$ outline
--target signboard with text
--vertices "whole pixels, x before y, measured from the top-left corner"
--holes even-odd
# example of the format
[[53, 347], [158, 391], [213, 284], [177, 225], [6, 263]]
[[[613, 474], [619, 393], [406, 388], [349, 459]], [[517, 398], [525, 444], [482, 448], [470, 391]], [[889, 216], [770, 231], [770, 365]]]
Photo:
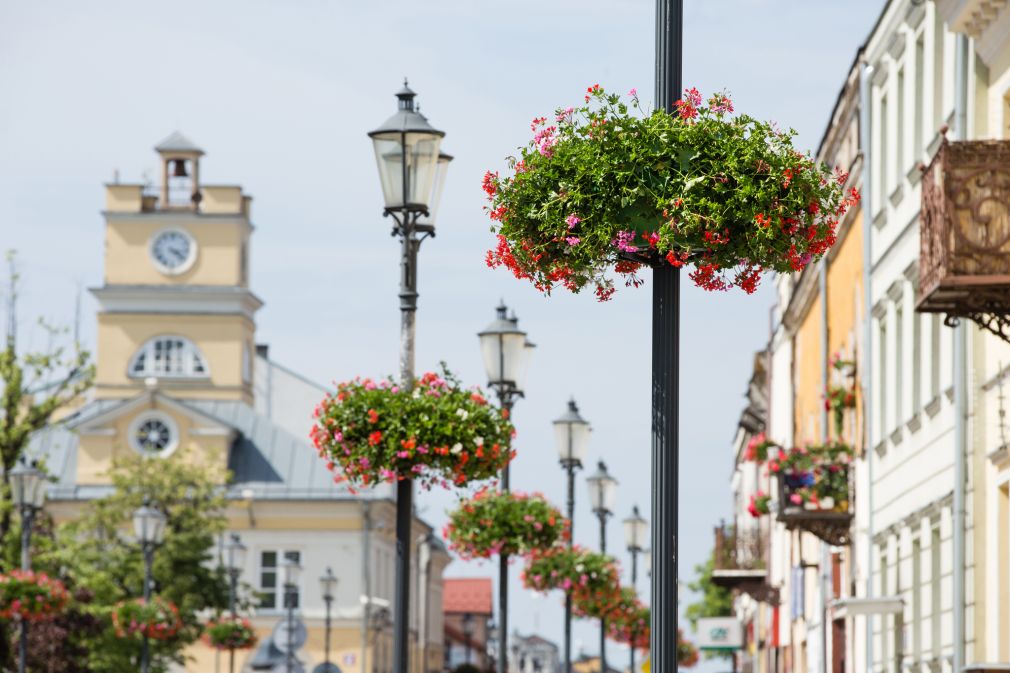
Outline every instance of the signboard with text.
[[696, 632], [697, 636], [697, 646], [702, 650], [734, 650], [743, 648], [743, 629], [739, 620], [731, 617], [721, 617], [717, 618], [703, 618], [698, 620]]

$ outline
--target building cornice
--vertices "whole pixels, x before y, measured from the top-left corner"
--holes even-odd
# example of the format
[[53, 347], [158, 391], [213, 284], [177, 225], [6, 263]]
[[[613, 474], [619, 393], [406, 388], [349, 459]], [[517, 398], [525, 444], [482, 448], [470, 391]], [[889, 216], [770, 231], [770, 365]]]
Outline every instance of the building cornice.
[[99, 303], [99, 312], [105, 313], [235, 315], [243, 315], [251, 320], [264, 303], [248, 289], [235, 286], [179, 285], [106, 285], [88, 289]]

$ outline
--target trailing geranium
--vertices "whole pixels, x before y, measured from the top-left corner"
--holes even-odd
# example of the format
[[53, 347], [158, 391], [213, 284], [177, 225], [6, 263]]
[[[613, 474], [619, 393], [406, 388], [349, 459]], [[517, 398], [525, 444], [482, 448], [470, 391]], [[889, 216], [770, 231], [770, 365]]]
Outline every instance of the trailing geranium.
[[534, 552], [528, 560], [522, 575], [525, 588], [543, 592], [560, 589], [571, 595], [575, 614], [588, 617], [597, 617], [616, 604], [620, 597], [619, 573], [616, 564], [609, 556], [580, 547], [556, 546], [550, 550]]
[[758, 518], [763, 515], [770, 514], [770, 496], [759, 490], [756, 494], [751, 495], [750, 501], [748, 505], [748, 511], [754, 518]]
[[682, 630], [678, 630], [677, 657], [679, 666], [687, 668], [693, 667], [698, 663], [699, 657], [699, 653], [697, 647], [691, 641], [684, 639]]
[[568, 521], [542, 495], [502, 492], [485, 488], [477, 492], [472, 498], [464, 500], [450, 515], [449, 523], [444, 528], [443, 535], [450, 543], [450, 548], [465, 559], [488, 558], [494, 555], [523, 555], [552, 548], [557, 542], [568, 539]]
[[769, 449], [774, 448], [778, 448], [778, 444], [768, 439], [764, 433], [760, 433], [750, 439], [745, 449], [744, 455], [744, 459], [748, 461], [761, 463], [767, 460]]
[[150, 601], [140, 598], [120, 602], [112, 610], [112, 620], [116, 635], [121, 638], [128, 638], [145, 636], [154, 640], [170, 640], [177, 635], [182, 626], [179, 610], [175, 604], [159, 596], [155, 596]]
[[43, 573], [28, 571], [14, 570], [8, 573], [0, 574], [0, 618], [5, 619], [17, 618], [32, 621], [50, 619], [63, 611], [69, 599], [69, 595], [63, 583]]
[[240, 650], [253, 648], [258, 640], [249, 619], [228, 616], [210, 620], [204, 630], [204, 640], [211, 647], [218, 650]]
[[648, 650], [650, 642], [650, 611], [636, 596], [634, 590], [622, 587], [618, 603], [608, 612], [606, 624], [608, 637], [616, 642], [625, 644], [636, 649]]
[[490, 405], [479, 388], [466, 389], [444, 368], [441, 374], [429, 372], [417, 379], [412, 390], [406, 390], [391, 379], [375, 380], [358, 378], [341, 384], [317, 406], [311, 438], [338, 482], [346, 480], [359, 487], [405, 479], [417, 479], [425, 488], [438, 483], [446, 487], [494, 477], [512, 458], [510, 446], [513, 430], [505, 412]]
[[842, 376], [849, 379], [848, 384], [834, 384], [827, 387], [824, 397], [825, 401], [825, 409], [832, 413], [836, 438], [841, 437], [844, 429], [844, 417], [846, 410], [854, 409], [856, 405], [856, 396], [854, 374], [855, 365], [854, 361], [842, 359], [837, 353], [831, 360], [831, 367], [842, 374]]
[[724, 290], [736, 286], [753, 293], [763, 271], [797, 272], [824, 254], [835, 242], [839, 219], [859, 197], [855, 189], [842, 193], [848, 175], [832, 172], [792, 147], [794, 133], [744, 115], [734, 115], [733, 104], [725, 94], [716, 94], [705, 103], [696, 89], [687, 90], [674, 111], [644, 110], [634, 89], [629, 94], [630, 103], [596, 85], [588, 89], [583, 107], [558, 109], [550, 122], [545, 116], [532, 120], [533, 139], [509, 160], [512, 176], [486, 172], [483, 183], [498, 244], [486, 257], [489, 267], [504, 266], [546, 293], [559, 284], [575, 293], [591, 284], [602, 301], [614, 293], [614, 274], [636, 288], [642, 281], [637, 274], [642, 264], [693, 265], [692, 281], [708, 290]]

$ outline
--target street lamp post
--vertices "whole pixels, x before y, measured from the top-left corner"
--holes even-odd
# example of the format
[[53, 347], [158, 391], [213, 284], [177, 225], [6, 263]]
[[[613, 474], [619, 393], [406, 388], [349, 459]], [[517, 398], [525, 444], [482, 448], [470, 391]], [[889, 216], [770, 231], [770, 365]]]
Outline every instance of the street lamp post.
[[[229, 608], [232, 620], [237, 619], [237, 587], [238, 579], [244, 567], [247, 549], [242, 543], [237, 533], [232, 533], [225, 549], [227, 556], [227, 569], [229, 577]], [[230, 673], [234, 673], [234, 648], [229, 648], [229, 667]]]
[[[569, 523], [569, 548], [573, 546], [574, 526], [574, 480], [575, 470], [581, 468], [587, 450], [590, 432], [590, 426], [580, 415], [574, 399], [568, 402], [568, 407], [564, 414], [553, 422], [556, 445], [561, 465], [567, 474], [567, 515]], [[566, 591], [564, 632], [565, 666], [564, 673], [572, 673], [571, 664], [571, 636], [572, 602], [570, 594]]]
[[333, 573], [331, 568], [327, 566], [325, 574], [320, 577], [320, 584], [323, 598], [326, 606], [325, 617], [325, 633], [324, 656], [325, 670], [329, 673], [331, 666], [330, 656], [331, 620], [331, 610], [335, 595], [335, 591], [338, 580]]
[[[490, 388], [496, 392], [502, 408], [510, 417], [515, 400], [524, 396], [523, 387], [527, 368], [534, 345], [528, 341], [526, 333], [518, 329], [518, 321], [514, 314], [510, 317], [503, 301], [496, 309], [496, 319], [478, 335]], [[499, 652], [506, 652], [508, 635], [508, 554], [501, 554], [499, 570]], [[507, 492], [510, 488], [509, 465], [502, 467], [502, 489]], [[500, 655], [497, 660], [497, 673], [507, 673], [507, 658]]]
[[294, 558], [286, 557], [283, 562], [284, 592], [284, 601], [287, 612], [287, 630], [286, 673], [295, 673], [294, 616], [294, 611], [298, 596], [298, 584], [302, 568]]
[[[638, 592], [637, 585], [637, 560], [638, 554], [644, 551], [644, 544], [648, 534], [648, 523], [640, 514], [637, 505], [634, 505], [631, 516], [623, 521], [626, 545], [631, 557], [631, 579], [632, 589], [637, 597]], [[632, 642], [630, 648], [630, 673], [635, 673], [635, 633], [631, 632]]]
[[[413, 386], [415, 349], [415, 319], [417, 303], [417, 256], [421, 241], [435, 234], [433, 215], [440, 199], [448, 164], [452, 157], [439, 151], [444, 132], [434, 129], [415, 108], [415, 92], [410, 89], [405, 80], [403, 89], [396, 94], [398, 101], [398, 111], [378, 128], [368, 134], [373, 142], [384, 199], [384, 216], [392, 216], [394, 223], [392, 234], [400, 237], [402, 243], [400, 290], [401, 327], [400, 344], [400, 377], [402, 387], [409, 390]], [[408, 478], [396, 482], [396, 560], [393, 673], [408, 673], [409, 586], [412, 504], [412, 480]]]
[[[22, 528], [21, 535], [21, 570], [28, 572], [31, 568], [31, 536], [36, 514], [43, 507], [46, 494], [46, 486], [43, 473], [34, 465], [29, 465], [22, 461], [13, 468], [8, 476], [13, 503], [20, 515]], [[25, 673], [27, 662], [27, 646], [28, 624], [26, 619], [20, 619], [19, 648], [19, 660], [18, 667], [19, 673]]]
[[[652, 343], [652, 412], [651, 425], [652, 523], [651, 546], [656, 566], [651, 585], [650, 665], [653, 673], [673, 673], [677, 670], [678, 604], [678, 554], [679, 532], [678, 516], [679, 438], [679, 353], [680, 269], [661, 261], [653, 268]], [[656, 55], [655, 64], [656, 108], [669, 113], [681, 90], [683, 0], [656, 0]]]
[[[609, 474], [603, 461], [598, 461], [598, 471], [587, 478], [591, 506], [593, 511], [598, 516], [600, 527], [600, 552], [606, 554], [606, 525], [607, 519], [613, 512], [616, 496], [617, 481]], [[605, 650], [606, 638], [606, 617], [600, 617], [600, 673], [607, 673], [606, 654]]]
[[[144, 563], [144, 576], [142, 594], [145, 603], [150, 601], [153, 582], [152, 570], [154, 549], [163, 542], [167, 520], [165, 514], [153, 507], [145, 500], [144, 504], [133, 513], [134, 532], [141, 547]], [[145, 632], [142, 639], [141, 666], [141, 673], [148, 673], [150, 668], [149, 639]]]
[[462, 618], [462, 630], [464, 635], [465, 651], [465, 663], [471, 663], [471, 657], [472, 647], [471, 642], [475, 629], [475, 625], [472, 613], [465, 613]]

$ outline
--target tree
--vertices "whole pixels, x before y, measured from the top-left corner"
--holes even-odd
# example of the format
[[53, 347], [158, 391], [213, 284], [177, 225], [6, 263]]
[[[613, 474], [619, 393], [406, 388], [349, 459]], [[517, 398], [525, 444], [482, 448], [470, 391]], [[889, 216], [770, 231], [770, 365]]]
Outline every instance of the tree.
[[[110, 473], [113, 493], [88, 504], [81, 518], [59, 528], [51, 539], [40, 541], [36, 564], [61, 577], [73, 591], [88, 591], [90, 601], [76, 600], [66, 618], [73, 623], [92, 617], [100, 621], [100, 628], [80, 634], [69, 630], [58, 620], [47, 625], [51, 639], [62, 639], [62, 656], [85, 650], [87, 667], [52, 669], [53, 673], [115, 673], [137, 669], [140, 649], [138, 640], [118, 638], [112, 627], [109, 616], [118, 602], [142, 595], [143, 563], [141, 551], [132, 537], [132, 514], [145, 500], [168, 516], [164, 543], [155, 551], [153, 569], [155, 593], [177, 604], [185, 627], [174, 640], [152, 643], [152, 673], [166, 671], [172, 662], [182, 663], [184, 648], [199, 637], [201, 629], [197, 614], [204, 610], [222, 610], [228, 606], [228, 583], [225, 571], [211, 556], [217, 536], [226, 529], [222, 485], [228, 476], [223, 468], [196, 460], [186, 451], [178, 451], [167, 459], [134, 455], [116, 461]], [[49, 652], [37, 651], [28, 666], [48, 671]]]
[[[714, 549], [712, 555], [703, 563], [695, 566], [694, 570], [697, 576], [696, 580], [687, 585], [694, 592], [701, 594], [701, 599], [687, 606], [685, 613], [693, 628], [697, 628], [698, 620], [702, 618], [733, 616], [733, 597], [731, 591], [712, 582], [712, 573], [714, 565]], [[706, 652], [706, 657], [730, 658], [733, 654], [724, 652]]]
[[[60, 344], [66, 340], [66, 331], [40, 320], [39, 324], [48, 336], [46, 349], [19, 352], [17, 337], [18, 326], [17, 307], [19, 275], [14, 251], [9, 251], [6, 256], [8, 266], [7, 309], [4, 343], [0, 352], [0, 466], [4, 472], [0, 486], [0, 571], [17, 566], [20, 549], [20, 531], [15, 523], [7, 475], [23, 455], [32, 435], [50, 424], [57, 413], [75, 405], [92, 384], [94, 373], [89, 354], [74, 337], [69, 347]], [[9, 625], [0, 622], [0, 664], [11, 662]], [[40, 516], [37, 525], [45, 525]]]

